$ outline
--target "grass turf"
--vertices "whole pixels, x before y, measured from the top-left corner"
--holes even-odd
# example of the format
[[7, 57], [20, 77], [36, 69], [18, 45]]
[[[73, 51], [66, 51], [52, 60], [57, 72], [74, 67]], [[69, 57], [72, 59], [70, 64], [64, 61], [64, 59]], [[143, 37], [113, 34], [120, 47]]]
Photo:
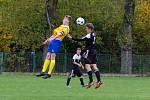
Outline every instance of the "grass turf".
[[[12, 75], [0, 75], [0, 100], [150, 100], [150, 78], [146, 77], [103, 77], [104, 85], [103, 83], [102, 87], [97, 90], [95, 90], [93, 86], [91, 89], [82, 88], [80, 87], [78, 78], [72, 79], [71, 84], [72, 88], [67, 88], [65, 85], [66, 81], [66, 77], [64, 76], [54, 76], [50, 79], [45, 80], [31, 75], [14, 75], [10, 74]], [[86, 83], [88, 81], [86, 77], [85, 79]]]

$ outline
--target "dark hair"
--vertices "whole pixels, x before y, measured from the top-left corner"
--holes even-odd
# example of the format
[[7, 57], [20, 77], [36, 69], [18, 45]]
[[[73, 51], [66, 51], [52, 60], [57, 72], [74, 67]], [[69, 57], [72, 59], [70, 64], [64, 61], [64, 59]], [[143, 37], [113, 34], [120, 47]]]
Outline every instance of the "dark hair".
[[85, 26], [92, 30], [94, 30], [94, 25], [91, 23], [87, 23]]
[[72, 19], [72, 17], [70, 15], [66, 15], [65, 18], [66, 16], [70, 23]]

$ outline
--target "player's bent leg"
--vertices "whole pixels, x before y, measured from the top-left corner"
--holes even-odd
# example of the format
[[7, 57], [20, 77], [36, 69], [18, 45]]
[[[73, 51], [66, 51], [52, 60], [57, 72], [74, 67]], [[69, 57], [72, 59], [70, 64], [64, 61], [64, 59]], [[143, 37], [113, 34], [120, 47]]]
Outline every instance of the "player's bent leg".
[[69, 73], [66, 84], [69, 88], [69, 86], [71, 79], [71, 78], [73, 74], [73, 70]]
[[81, 87], [85, 87], [83, 79], [83, 75], [81, 71], [78, 69], [77, 72], [77, 76], [79, 77], [80, 81]]
[[92, 64], [93, 69], [95, 72], [95, 73], [97, 80], [95, 88], [97, 89], [98, 88], [102, 85], [102, 82], [101, 81], [99, 69], [98, 69], [96, 64]]
[[45, 73], [50, 63], [50, 57], [51, 59], [50, 54], [48, 51], [43, 67], [42, 72], [43, 73]]
[[48, 66], [49, 66], [50, 62], [50, 53], [47, 53], [47, 55], [42, 68], [42, 72], [41, 73], [36, 75], [37, 77], [44, 76]]
[[69, 86], [70, 85], [71, 77], [69, 77], [68, 76], [66, 85]]
[[89, 82], [87, 86], [87, 88], [89, 88], [93, 85], [93, 81], [92, 70], [90, 66], [90, 64], [85, 64], [85, 67], [87, 71], [89, 78]]
[[79, 76], [81, 87], [85, 87], [84, 80], [83, 81], [83, 76], [81, 76], [80, 78]]
[[50, 78], [54, 67], [55, 65], [55, 60], [56, 54], [55, 53], [51, 53], [51, 61], [49, 69], [48, 74], [45, 75], [41, 78], [45, 79]]
[[97, 78], [97, 82], [100, 82], [101, 81], [100, 76], [100, 74], [99, 69], [98, 69], [96, 64], [91, 64], [93, 70], [94, 70], [96, 78]]
[[50, 76], [52, 73], [53, 69], [55, 65], [55, 61], [56, 55], [57, 54], [53, 53], [51, 55], [51, 60], [50, 67], [48, 73]]

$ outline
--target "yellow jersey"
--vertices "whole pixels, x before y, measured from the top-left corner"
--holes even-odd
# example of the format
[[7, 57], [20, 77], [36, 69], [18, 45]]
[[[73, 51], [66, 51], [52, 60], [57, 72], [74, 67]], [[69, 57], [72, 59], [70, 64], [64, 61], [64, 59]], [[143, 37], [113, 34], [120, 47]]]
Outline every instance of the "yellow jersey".
[[54, 36], [55, 36], [59, 33], [61, 33], [61, 35], [57, 38], [55, 38], [61, 41], [63, 40], [66, 35], [67, 37], [67, 35], [69, 32], [70, 31], [69, 26], [63, 25], [61, 25], [55, 29], [54, 28], [53, 35]]

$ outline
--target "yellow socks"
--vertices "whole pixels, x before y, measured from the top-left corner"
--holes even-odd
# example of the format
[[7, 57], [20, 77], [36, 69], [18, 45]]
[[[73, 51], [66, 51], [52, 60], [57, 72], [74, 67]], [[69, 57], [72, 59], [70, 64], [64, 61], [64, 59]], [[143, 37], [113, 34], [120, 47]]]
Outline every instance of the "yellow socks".
[[48, 73], [50, 76], [52, 72], [55, 65], [55, 60], [51, 60], [50, 66], [49, 69]]
[[51, 61], [47, 59], [46, 59], [44, 63], [42, 71], [43, 73], [46, 72], [47, 69], [49, 65], [50, 63], [50, 65], [49, 69], [48, 74], [51, 75], [54, 67], [55, 65], [55, 60], [51, 60]]
[[43, 73], [46, 72], [48, 65], [49, 67], [50, 61], [51, 60], [46, 59], [44, 63], [42, 71]]

